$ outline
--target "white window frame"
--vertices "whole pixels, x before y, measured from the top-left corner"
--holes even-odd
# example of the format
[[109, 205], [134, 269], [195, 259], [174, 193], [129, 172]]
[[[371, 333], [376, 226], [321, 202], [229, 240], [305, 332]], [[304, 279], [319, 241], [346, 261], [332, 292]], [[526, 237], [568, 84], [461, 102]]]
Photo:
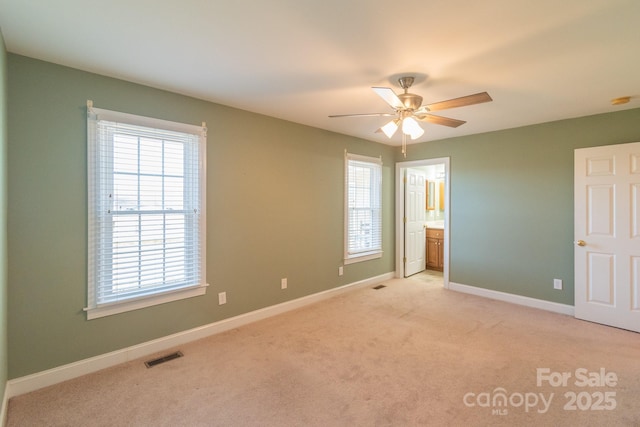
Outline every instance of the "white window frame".
[[[86, 313], [88, 320], [206, 294], [206, 277], [206, 125], [198, 126], [162, 120], [96, 108], [88, 101], [88, 246], [88, 288]], [[111, 194], [115, 175], [113, 163], [114, 137], [110, 130], [99, 135], [100, 122], [106, 122], [144, 127], [162, 140], [171, 140], [171, 135], [178, 133], [197, 143], [190, 149], [184, 144], [183, 156], [195, 156], [192, 177], [193, 184], [184, 184], [182, 198], [191, 201], [192, 206], [184, 206], [184, 240], [188, 245], [197, 245], [197, 249], [184, 252], [185, 270], [192, 268], [198, 270], [188, 282], [160, 282], [141, 292], [120, 297], [114, 293], [101, 301], [98, 290], [101, 283], [108, 283], [112, 265], [109, 257], [113, 249], [111, 228], [119, 211], [112, 204]], [[143, 218], [145, 214], [139, 205], [133, 214]], [[189, 188], [194, 190], [193, 200], [186, 195]], [[185, 165], [184, 182], [189, 181]], [[109, 266], [102, 270], [97, 267], [101, 264]], [[160, 176], [167, 176], [164, 171]]]
[[[345, 186], [344, 233], [344, 264], [350, 264], [365, 261], [382, 257], [382, 158], [369, 157], [345, 152]], [[352, 204], [349, 197], [350, 193], [351, 178], [349, 170], [350, 164], [355, 164], [357, 163], [368, 166], [373, 174], [371, 185], [369, 187], [370, 194], [369, 195], [370, 205], [368, 209], [372, 211], [372, 222], [370, 230], [372, 239], [373, 246], [369, 248], [359, 248], [354, 245], [350, 245], [350, 241], [353, 242], [352, 236], [356, 237], [355, 230], [350, 230], [350, 214], [351, 210], [356, 208]]]

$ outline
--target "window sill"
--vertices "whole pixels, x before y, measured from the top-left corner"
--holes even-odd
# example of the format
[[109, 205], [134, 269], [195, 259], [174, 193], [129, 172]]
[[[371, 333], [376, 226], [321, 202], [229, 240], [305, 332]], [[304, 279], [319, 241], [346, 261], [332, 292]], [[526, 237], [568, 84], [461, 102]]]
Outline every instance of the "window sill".
[[90, 320], [134, 310], [166, 303], [183, 299], [204, 295], [209, 284], [207, 284], [197, 286], [156, 295], [105, 305], [93, 308], [85, 308], [87, 315], [87, 320]]
[[374, 259], [381, 258], [382, 256], [382, 251], [377, 251], [379, 252], [372, 252], [360, 254], [356, 256], [355, 255], [344, 259], [344, 263], [345, 265]]

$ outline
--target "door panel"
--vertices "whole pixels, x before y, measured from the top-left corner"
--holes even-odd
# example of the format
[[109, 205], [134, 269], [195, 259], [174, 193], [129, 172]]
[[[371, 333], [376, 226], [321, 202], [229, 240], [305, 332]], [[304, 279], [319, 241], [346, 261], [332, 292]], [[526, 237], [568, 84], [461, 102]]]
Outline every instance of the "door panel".
[[575, 317], [640, 332], [640, 142], [575, 150], [574, 202], [575, 248]]
[[636, 238], [640, 237], [640, 209], [638, 208], [640, 204], [640, 184], [633, 184], [631, 187], [631, 222], [632, 238]]
[[613, 237], [614, 228], [615, 207], [614, 186], [610, 185], [596, 185], [587, 187], [588, 191], [587, 211], [589, 228], [588, 233], [589, 236], [597, 235]]
[[588, 278], [589, 282], [588, 287], [587, 301], [591, 303], [600, 303], [610, 305], [614, 305], [615, 279], [615, 263], [614, 258], [611, 254], [589, 253], [588, 267], [589, 271]]
[[632, 257], [632, 265], [631, 292], [632, 296], [631, 309], [635, 311], [640, 310], [640, 257]]

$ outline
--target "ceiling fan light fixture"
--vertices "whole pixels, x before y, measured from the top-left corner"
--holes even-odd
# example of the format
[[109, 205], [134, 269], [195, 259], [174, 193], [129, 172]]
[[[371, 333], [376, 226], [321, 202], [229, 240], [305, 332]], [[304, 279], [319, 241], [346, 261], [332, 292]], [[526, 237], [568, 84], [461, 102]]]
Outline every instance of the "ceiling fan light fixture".
[[403, 119], [402, 128], [403, 133], [410, 136], [412, 140], [414, 140], [420, 137], [424, 134], [424, 131], [415, 119], [411, 117], [407, 117]]
[[381, 127], [381, 129], [388, 138], [390, 138], [394, 135], [398, 128], [399, 119], [394, 119], [389, 122], [385, 125]]
[[421, 128], [420, 127], [418, 131], [413, 133], [414, 134], [410, 134], [412, 140], [415, 140], [419, 138], [424, 134], [424, 130]]

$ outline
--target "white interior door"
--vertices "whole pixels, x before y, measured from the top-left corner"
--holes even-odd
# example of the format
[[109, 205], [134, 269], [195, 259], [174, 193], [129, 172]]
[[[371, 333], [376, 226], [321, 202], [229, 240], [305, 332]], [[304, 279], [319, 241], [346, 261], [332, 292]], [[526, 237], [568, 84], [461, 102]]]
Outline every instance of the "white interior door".
[[575, 230], [575, 317], [582, 319], [640, 332], [640, 143], [624, 144], [575, 150], [574, 204]]
[[410, 169], [406, 170], [405, 197], [405, 255], [406, 259], [405, 268], [405, 278], [422, 271], [426, 269], [425, 256], [426, 247], [425, 232], [426, 190], [426, 173], [418, 169]]

